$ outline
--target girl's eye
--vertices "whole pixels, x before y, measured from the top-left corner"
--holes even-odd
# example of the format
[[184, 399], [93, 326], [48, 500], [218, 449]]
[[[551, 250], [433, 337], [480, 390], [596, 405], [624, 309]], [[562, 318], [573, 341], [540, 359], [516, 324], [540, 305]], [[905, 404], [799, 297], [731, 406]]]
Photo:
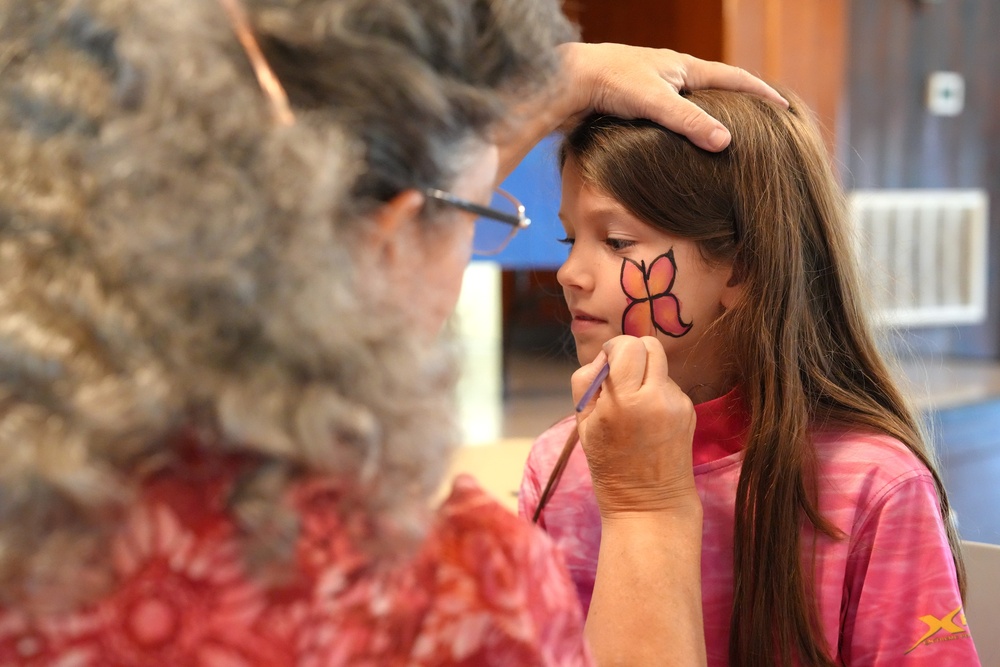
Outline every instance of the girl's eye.
[[613, 238], [610, 237], [605, 240], [606, 245], [615, 251], [623, 251], [636, 244], [635, 241], [623, 239]]
[[576, 239], [566, 236], [568, 237], [560, 238], [562, 239], [557, 239], [557, 242], [568, 246], [572, 246], [574, 244], [575, 240]]

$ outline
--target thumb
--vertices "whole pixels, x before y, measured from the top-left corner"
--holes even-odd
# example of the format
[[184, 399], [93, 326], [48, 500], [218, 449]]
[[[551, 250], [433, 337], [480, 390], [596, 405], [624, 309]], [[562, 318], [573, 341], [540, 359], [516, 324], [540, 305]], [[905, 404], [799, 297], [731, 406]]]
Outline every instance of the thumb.
[[593, 410], [594, 400], [600, 391], [600, 383], [598, 379], [604, 370], [608, 360], [607, 354], [602, 350], [592, 362], [583, 366], [574, 373], [571, 379], [571, 385], [574, 403], [577, 407], [577, 411], [581, 416], [585, 416]]

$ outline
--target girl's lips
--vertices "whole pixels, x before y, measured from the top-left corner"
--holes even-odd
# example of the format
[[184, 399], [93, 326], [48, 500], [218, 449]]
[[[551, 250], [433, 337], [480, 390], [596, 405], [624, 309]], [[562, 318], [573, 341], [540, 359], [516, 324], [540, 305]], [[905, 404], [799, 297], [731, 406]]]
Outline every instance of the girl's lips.
[[584, 313], [574, 313], [571, 325], [571, 329], [574, 334], [579, 333], [600, 325], [606, 324], [606, 321]]

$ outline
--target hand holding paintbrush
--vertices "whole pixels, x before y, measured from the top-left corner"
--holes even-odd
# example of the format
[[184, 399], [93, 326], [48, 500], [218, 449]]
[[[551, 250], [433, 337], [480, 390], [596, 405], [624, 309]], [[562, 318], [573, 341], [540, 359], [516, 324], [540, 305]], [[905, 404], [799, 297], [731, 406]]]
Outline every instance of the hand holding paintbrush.
[[605, 344], [604, 351], [591, 363], [575, 372], [572, 380], [577, 408], [578, 427], [570, 436], [542, 494], [534, 516], [536, 522], [554, 490], [577, 441], [582, 440], [602, 515], [623, 511], [643, 511], [657, 508], [680, 499], [690, 500], [694, 491], [691, 444], [695, 420], [693, 405], [685, 393], [668, 377], [666, 357], [661, 344], [653, 337], [620, 336]]

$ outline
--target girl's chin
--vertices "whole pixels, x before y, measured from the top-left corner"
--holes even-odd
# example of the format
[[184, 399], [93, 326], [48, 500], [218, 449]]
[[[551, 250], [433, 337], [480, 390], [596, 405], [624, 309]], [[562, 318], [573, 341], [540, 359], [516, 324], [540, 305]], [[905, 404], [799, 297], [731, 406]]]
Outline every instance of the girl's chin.
[[585, 342], [578, 339], [576, 341], [576, 349], [578, 361], [581, 366], [591, 363], [598, 355], [602, 349], [603, 343], [597, 344], [590, 341]]

